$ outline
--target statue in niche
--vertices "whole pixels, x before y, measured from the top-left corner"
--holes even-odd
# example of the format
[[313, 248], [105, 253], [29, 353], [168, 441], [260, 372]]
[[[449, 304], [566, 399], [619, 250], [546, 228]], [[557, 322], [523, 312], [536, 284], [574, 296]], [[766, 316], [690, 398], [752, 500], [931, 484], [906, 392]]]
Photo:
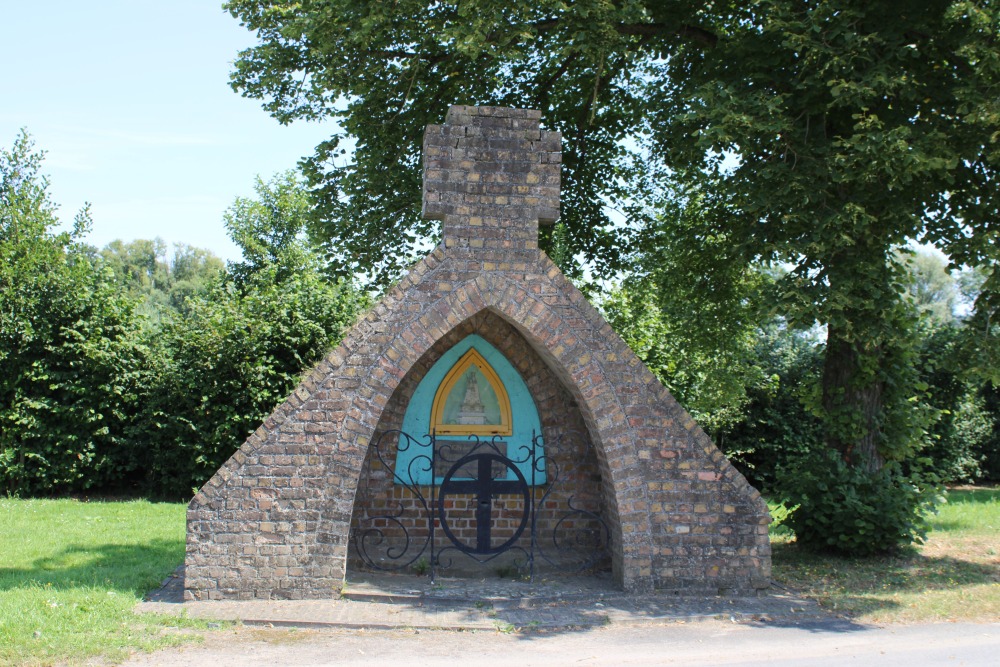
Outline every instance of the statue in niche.
[[466, 386], [464, 398], [457, 416], [456, 423], [463, 425], [483, 425], [488, 423], [485, 408], [480, 396], [478, 381], [475, 373], [471, 368], [466, 377]]

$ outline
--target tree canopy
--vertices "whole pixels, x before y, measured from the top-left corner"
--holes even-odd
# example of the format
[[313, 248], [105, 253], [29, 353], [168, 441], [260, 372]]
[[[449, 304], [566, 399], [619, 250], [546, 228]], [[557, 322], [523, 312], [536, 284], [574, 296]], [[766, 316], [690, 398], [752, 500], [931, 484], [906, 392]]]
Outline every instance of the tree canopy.
[[[229, 10], [260, 37], [260, 45], [243, 52], [237, 61], [232, 84], [247, 96], [263, 99], [266, 108], [281, 121], [335, 117], [346, 132], [321, 145], [306, 163], [306, 171], [320, 195], [319, 235], [329, 240], [329, 249], [351, 268], [375, 272], [386, 281], [409, 263], [428, 237], [436, 233], [436, 223], [420, 219], [419, 145], [425, 125], [442, 120], [449, 104], [489, 104], [543, 108], [547, 125], [564, 133], [563, 217], [572, 254], [582, 252], [605, 273], [621, 268], [623, 229], [612, 224], [604, 203], [626, 201], [639, 156], [620, 142], [642, 124], [644, 85], [634, 68], [646, 57], [635, 47], [648, 42], [645, 11], [639, 2], [620, 10], [600, 1], [519, 3], [473, 1], [460, 3], [279, 2], [238, 0], [227, 4]], [[346, 161], [346, 135], [355, 141], [352, 163]]]
[[[981, 187], [995, 169], [997, 112], [997, 11], [988, 3], [924, 0], [874, 6], [865, 2], [626, 2], [541, 0], [527, 4], [477, 0], [462, 3], [232, 0], [227, 9], [259, 36], [260, 44], [241, 53], [233, 75], [233, 87], [263, 104], [280, 121], [334, 117], [357, 143], [352, 164], [338, 159], [340, 136], [321, 146], [308, 163], [313, 181], [324, 186], [327, 233], [364, 270], [379, 265], [379, 257], [398, 256], [432, 228], [419, 218], [419, 141], [424, 125], [441, 119], [449, 103], [495, 104], [541, 108], [545, 124], [565, 134], [564, 222], [570, 231], [574, 250], [601, 266], [613, 266], [626, 248], [623, 229], [611, 225], [603, 206], [637, 200], [633, 177], [649, 169], [665, 172], [695, 165], [723, 169], [722, 154], [740, 157], [728, 191], [751, 217], [777, 217], [761, 239], [782, 250], [791, 240], [807, 252], [811, 244], [801, 227], [834, 227], [815, 217], [823, 196], [865, 198], [861, 182], [876, 190], [906, 223], [887, 225], [888, 241], [912, 232], [955, 247], [960, 262], [981, 263], [984, 248], [972, 238], [956, 244], [958, 228], [989, 217], [997, 198]], [[864, 211], [854, 213], [854, 226], [866, 226]], [[812, 182], [817, 198], [808, 197], [801, 184]], [[924, 183], [920, 197], [907, 184]]]
[[[660, 218], [668, 202], [698, 200], [701, 226], [679, 225], [678, 238], [706, 253], [717, 252], [704, 238], [727, 239], [725, 261], [789, 268], [775, 285], [772, 304], [795, 326], [825, 325], [828, 336], [820, 402], [828, 441], [850, 463], [877, 470], [884, 460], [911, 456], [927, 422], [910, 408], [918, 386], [912, 364], [911, 321], [899, 252], [912, 240], [933, 243], [957, 263], [987, 267], [980, 309], [995, 301], [1000, 151], [998, 10], [992, 2], [926, 0], [874, 3], [863, 0], [765, 0], [723, 3], [581, 0], [426, 2], [231, 0], [226, 8], [259, 36], [259, 44], [239, 54], [232, 86], [262, 103], [279, 120], [337, 118], [344, 133], [321, 145], [304, 164], [321, 202], [314, 229], [347, 266], [389, 276], [406, 264], [436, 223], [419, 219], [419, 140], [425, 124], [439, 121], [450, 103], [540, 107], [546, 126], [564, 133], [563, 222], [568, 255], [588, 261], [600, 275], [619, 271], [634, 252], [647, 253], [640, 231]], [[627, 214], [625, 224], [613, 224], [607, 210], [614, 205]], [[348, 136], [357, 143], [350, 162], [341, 143]], [[985, 345], [995, 333], [987, 320]]]
[[141, 300], [140, 312], [148, 318], [151, 324], [159, 324], [164, 317], [186, 308], [186, 299], [198, 293], [218, 278], [225, 268], [225, 262], [210, 251], [185, 244], [176, 244], [172, 256], [168, 254], [167, 245], [161, 238], [151, 240], [139, 239], [128, 242], [115, 239], [99, 252], [101, 260], [114, 271], [116, 279], [131, 295]]

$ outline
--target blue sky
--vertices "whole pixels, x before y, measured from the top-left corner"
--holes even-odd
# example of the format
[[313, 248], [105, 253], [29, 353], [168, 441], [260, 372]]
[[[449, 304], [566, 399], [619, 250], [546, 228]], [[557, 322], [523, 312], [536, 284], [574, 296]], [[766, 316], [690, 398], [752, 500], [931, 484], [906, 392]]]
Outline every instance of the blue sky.
[[93, 229], [87, 241], [100, 247], [112, 240], [161, 237], [170, 244], [182, 242], [209, 249], [226, 259], [238, 259], [239, 251], [226, 236], [221, 214], [236, 196], [251, 196], [255, 175], [265, 178], [291, 167], [334, 130], [334, 125], [297, 123], [284, 128], [262, 110], [257, 101], [242, 98], [228, 86], [229, 71], [238, 51], [254, 44], [254, 36], [222, 9], [220, 0], [63, 0], [24, 2], [0, 0], [0, 145], [9, 149], [22, 126], [32, 135], [38, 149], [47, 151], [45, 171], [51, 179], [50, 192], [64, 221], [69, 222], [86, 201], [91, 203]]

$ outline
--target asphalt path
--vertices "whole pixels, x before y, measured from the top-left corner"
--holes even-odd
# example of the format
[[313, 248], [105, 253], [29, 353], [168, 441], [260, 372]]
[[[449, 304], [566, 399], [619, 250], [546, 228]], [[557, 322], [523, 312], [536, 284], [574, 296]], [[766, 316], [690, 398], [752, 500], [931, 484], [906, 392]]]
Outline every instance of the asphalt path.
[[652, 665], [737, 665], [747, 667], [819, 667], [849, 665], [914, 667], [948, 665], [1000, 667], [1000, 624], [921, 624], [874, 627], [833, 619], [815, 622], [781, 623], [732, 623], [717, 620], [631, 627], [605, 627], [537, 632], [398, 630], [300, 629], [240, 627], [208, 633], [204, 643], [135, 656], [125, 664], [131, 667], [176, 667], [198, 665], [225, 667], [266, 665], [351, 666], [396, 665], [410, 667], [457, 665], [465, 667], [521, 666]]

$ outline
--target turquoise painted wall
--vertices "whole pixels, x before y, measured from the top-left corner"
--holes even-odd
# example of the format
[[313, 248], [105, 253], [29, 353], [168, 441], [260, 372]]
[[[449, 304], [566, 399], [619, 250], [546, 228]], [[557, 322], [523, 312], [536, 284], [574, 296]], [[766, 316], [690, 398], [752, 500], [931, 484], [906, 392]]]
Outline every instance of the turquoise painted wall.
[[[512, 459], [524, 458], [527, 451], [520, 447], [531, 447], [532, 435], [541, 433], [540, 421], [536, 407], [526, 384], [520, 375], [503, 354], [480, 336], [473, 334], [463, 339], [446, 352], [432, 367], [418, 385], [409, 403], [403, 419], [402, 431], [420, 440], [420, 444], [398, 452], [395, 473], [398, 478], [408, 481], [411, 473], [406, 472], [412, 468], [413, 484], [431, 484], [430, 472], [426, 465], [410, 464], [416, 456], [430, 456], [430, 447], [425, 438], [429, 433], [433, 400], [439, 386], [449, 371], [470, 348], [474, 348], [491, 366], [505, 387], [511, 404], [512, 435], [499, 438], [507, 444], [507, 456]], [[526, 479], [531, 483], [531, 466], [530, 461], [517, 466]], [[545, 473], [542, 465], [542, 470], [535, 473], [535, 484], [545, 483]], [[468, 436], [441, 436], [441, 440], [465, 440]], [[514, 474], [508, 470], [508, 479], [514, 479]], [[540, 459], [543, 453], [539, 451], [537, 455]]]

